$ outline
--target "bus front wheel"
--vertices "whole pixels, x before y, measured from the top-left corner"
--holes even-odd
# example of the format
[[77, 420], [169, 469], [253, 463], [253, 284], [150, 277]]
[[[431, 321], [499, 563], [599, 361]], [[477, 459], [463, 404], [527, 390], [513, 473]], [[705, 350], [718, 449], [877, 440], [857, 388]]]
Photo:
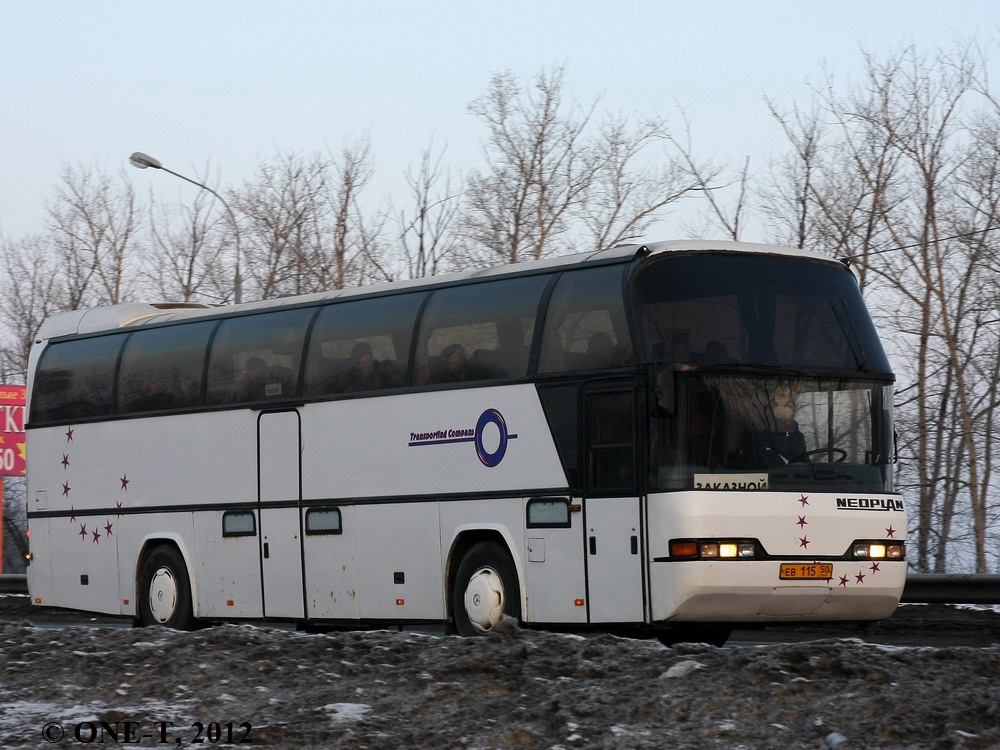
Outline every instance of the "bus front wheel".
[[456, 629], [460, 635], [468, 637], [486, 634], [497, 624], [503, 615], [520, 618], [520, 595], [518, 581], [512, 559], [506, 549], [496, 541], [483, 541], [474, 545], [462, 559], [455, 578], [452, 601]]
[[140, 580], [140, 619], [143, 626], [159, 625], [181, 630], [189, 630], [195, 627], [196, 621], [193, 615], [192, 596], [186, 566], [178, 550], [170, 545], [161, 545], [152, 552], [143, 565]]

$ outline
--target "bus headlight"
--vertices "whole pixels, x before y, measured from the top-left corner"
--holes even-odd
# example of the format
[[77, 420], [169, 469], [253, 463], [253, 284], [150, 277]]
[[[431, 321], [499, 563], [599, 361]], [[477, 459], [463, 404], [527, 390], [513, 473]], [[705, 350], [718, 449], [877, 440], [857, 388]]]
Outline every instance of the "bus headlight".
[[854, 558], [875, 560], [884, 559], [901, 559], [905, 558], [905, 544], [900, 542], [870, 541], [858, 541], [853, 544], [852, 550]]

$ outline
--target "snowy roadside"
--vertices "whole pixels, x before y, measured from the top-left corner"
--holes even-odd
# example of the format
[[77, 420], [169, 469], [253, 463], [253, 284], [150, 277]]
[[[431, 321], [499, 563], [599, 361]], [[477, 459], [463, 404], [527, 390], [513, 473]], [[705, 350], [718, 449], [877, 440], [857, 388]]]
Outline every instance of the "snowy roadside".
[[842, 639], [723, 648], [695, 645], [672, 647], [602, 635], [584, 637], [522, 630], [507, 620], [489, 638], [465, 639], [383, 631], [316, 635], [249, 625], [226, 625], [189, 633], [150, 629], [61, 627], [39, 628], [26, 621], [0, 622], [0, 745], [6, 748], [73, 747], [98, 742], [98, 733], [130, 730], [140, 746], [216, 744], [282, 748], [706, 748], [984, 748], [1000, 746], [1000, 647], [899, 647]]

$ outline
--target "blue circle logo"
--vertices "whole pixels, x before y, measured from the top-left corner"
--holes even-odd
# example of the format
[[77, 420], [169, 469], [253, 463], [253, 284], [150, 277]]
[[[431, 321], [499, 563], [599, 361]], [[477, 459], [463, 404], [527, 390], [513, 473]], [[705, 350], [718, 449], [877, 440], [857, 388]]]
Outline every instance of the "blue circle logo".
[[[475, 429], [474, 440], [478, 458], [487, 467], [495, 467], [501, 462], [505, 454], [510, 436], [508, 432], [506, 423], [500, 412], [495, 409], [487, 409], [480, 416]], [[499, 441], [495, 450], [491, 453], [484, 444], [483, 437], [486, 427], [491, 424], [495, 425], [499, 433]]]

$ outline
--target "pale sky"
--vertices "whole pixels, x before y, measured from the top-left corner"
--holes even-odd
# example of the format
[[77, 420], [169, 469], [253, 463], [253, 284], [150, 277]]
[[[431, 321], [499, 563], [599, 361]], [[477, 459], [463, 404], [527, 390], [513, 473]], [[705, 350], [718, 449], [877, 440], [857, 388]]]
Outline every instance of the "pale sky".
[[[128, 154], [144, 150], [174, 170], [195, 177], [211, 165], [213, 181], [222, 189], [252, 177], [257, 166], [281, 153], [335, 152], [345, 139], [368, 134], [378, 169], [371, 200], [391, 195], [398, 204], [406, 201], [403, 173], [429, 144], [448, 145], [446, 162], [459, 172], [478, 164], [484, 128], [467, 110], [468, 102], [485, 92], [491, 74], [509, 69], [527, 81], [542, 69], [565, 65], [567, 90], [582, 104], [602, 96], [601, 111], [663, 115], [679, 127], [678, 106], [690, 119], [695, 157], [741, 163], [748, 155], [759, 168], [785, 144], [763, 101], [766, 95], [784, 106], [811, 100], [808, 82], [822, 79], [824, 66], [842, 81], [859, 80], [862, 47], [883, 56], [911, 43], [928, 52], [974, 38], [986, 48], [1000, 36], [1000, 8], [994, 0], [842, 0], [826, 3], [792, 0], [723, 1], [621, 0], [614, 2], [511, 0], [499, 3], [367, 0], [363, 2], [171, 0], [167, 2], [1, 0], [0, 5], [0, 235], [12, 239], [45, 229], [44, 201], [54, 194], [62, 164], [94, 166], [112, 174], [124, 169], [141, 196], [152, 188], [167, 199], [191, 199], [193, 188], [165, 173], [128, 168]], [[649, 240], [681, 238], [680, 226], [668, 219]]]

